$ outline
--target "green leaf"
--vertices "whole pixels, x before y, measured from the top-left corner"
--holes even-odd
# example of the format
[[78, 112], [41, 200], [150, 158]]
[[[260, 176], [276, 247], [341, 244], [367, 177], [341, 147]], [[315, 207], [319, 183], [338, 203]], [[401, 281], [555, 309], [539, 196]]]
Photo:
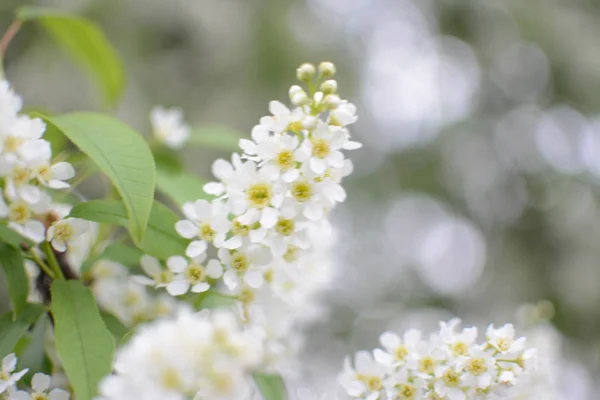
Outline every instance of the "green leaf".
[[26, 333], [30, 326], [37, 320], [44, 310], [42, 306], [32, 304], [28, 304], [26, 308], [15, 321], [13, 318], [13, 313], [10, 312], [0, 315], [0, 359], [12, 352], [22, 336]]
[[129, 330], [118, 318], [113, 315], [103, 311], [101, 311], [100, 314], [103, 320], [105, 325], [114, 337], [117, 343], [129, 332]]
[[55, 337], [56, 349], [65, 371], [73, 387], [78, 400], [90, 400], [96, 395], [98, 382], [111, 371], [113, 354], [115, 350], [115, 340], [104, 324], [92, 294], [81, 282], [72, 280], [55, 280], [51, 288], [52, 302], [51, 307], [55, 322]]
[[29, 381], [35, 373], [40, 372], [48, 374], [51, 374], [51, 369], [46, 356], [45, 347], [45, 336], [49, 321], [48, 316], [43, 313], [33, 327], [30, 333], [26, 336], [28, 339], [28, 344], [21, 353], [17, 353], [18, 359], [17, 369], [20, 370], [28, 368], [29, 370], [24, 379], [25, 381]]
[[194, 294], [194, 299], [193, 304], [197, 310], [206, 309], [212, 309], [216, 308], [229, 307], [235, 305], [237, 302], [235, 298], [221, 293], [213, 290], [209, 290], [199, 294]]
[[287, 399], [286, 389], [282, 378], [278, 375], [272, 375], [260, 373], [255, 373], [254, 376], [255, 381], [264, 399], [265, 400], [283, 400]]
[[227, 127], [216, 125], [203, 125], [194, 128], [188, 142], [191, 145], [197, 145], [203, 147], [229, 151], [235, 151], [239, 150], [238, 142], [240, 138], [245, 137], [242, 133]]
[[184, 172], [174, 172], [161, 168], [157, 170], [157, 190], [171, 199], [174, 203], [180, 207], [187, 202], [194, 201], [198, 199], [208, 199], [212, 197], [204, 192], [203, 187], [206, 182], [207, 181], [203, 179]]
[[88, 271], [93, 265], [93, 264], [99, 260], [107, 260], [114, 261], [128, 267], [135, 267], [139, 266], [141, 257], [144, 253], [137, 248], [122, 244], [114, 243], [107, 246], [101, 253], [91, 257], [83, 263], [81, 270], [83, 272]]
[[[146, 234], [139, 248], [145, 253], [160, 259], [165, 259], [171, 256], [184, 254], [187, 245], [187, 241], [178, 235], [175, 230], [175, 224], [179, 219], [175, 213], [165, 206], [157, 202], [154, 202], [148, 224]], [[70, 211], [70, 217], [79, 218], [102, 223], [110, 223], [127, 227], [126, 211], [121, 201], [96, 200], [78, 204]]]
[[17, 249], [21, 249], [21, 245], [24, 243], [30, 245], [32, 242], [24, 238], [15, 232], [6, 225], [0, 223], [0, 242], [4, 242]]
[[4, 270], [9, 294], [12, 304], [13, 313], [16, 318], [27, 306], [27, 299], [29, 292], [29, 281], [25, 271], [24, 260], [19, 250], [6, 244], [0, 244], [0, 262]]
[[56, 10], [31, 6], [24, 6], [16, 10], [16, 17], [22, 22], [37, 20], [56, 43], [66, 51], [69, 55], [95, 78], [104, 98], [104, 102], [109, 105], [115, 105], [123, 92], [125, 79], [124, 69], [117, 53], [108, 41], [101, 29], [93, 22], [84, 18]]
[[156, 176], [154, 160], [146, 143], [141, 136], [124, 124], [117, 120], [100, 114], [88, 113], [74, 113], [61, 116], [45, 117], [46, 121], [54, 125], [64, 133], [70, 140], [93, 160], [111, 180], [121, 196], [126, 209], [129, 220], [129, 230], [135, 242], [139, 244], [143, 239], [153, 202]]
[[179, 154], [173, 150], [167, 147], [161, 146], [153, 150], [153, 154], [155, 161], [157, 170], [167, 170], [173, 173], [179, 173], [183, 171], [183, 166]]

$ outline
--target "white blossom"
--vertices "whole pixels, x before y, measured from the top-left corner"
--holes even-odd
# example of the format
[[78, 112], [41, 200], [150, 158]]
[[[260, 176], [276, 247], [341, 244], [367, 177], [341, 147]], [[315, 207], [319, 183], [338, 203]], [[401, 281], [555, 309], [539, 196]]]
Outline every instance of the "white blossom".
[[67, 218], [52, 223], [52, 224], [48, 229], [46, 235], [46, 240], [50, 242], [55, 250], [63, 252], [69, 247], [80, 240], [85, 232], [91, 228], [88, 221], [76, 218]]
[[28, 369], [24, 369], [18, 372], [15, 372], [17, 363], [17, 358], [14, 353], [6, 355], [2, 360], [0, 374], [0, 395], [6, 391], [14, 386], [28, 371]]
[[134, 398], [143, 398], [147, 400], [181, 400], [193, 398], [205, 398], [225, 400], [239, 400], [250, 399], [253, 389], [252, 370], [257, 366], [262, 354], [261, 344], [251, 332], [241, 328], [235, 316], [223, 311], [218, 312], [197, 314], [182, 312], [174, 319], [162, 320], [154, 324], [142, 327], [117, 353], [114, 365], [114, 373], [103, 380], [100, 386], [100, 395], [107, 400], [128, 400]]
[[[388, 400], [399, 399], [437, 399], [460, 400], [480, 398], [490, 399], [507, 398], [508, 389], [515, 387], [534, 370], [535, 350], [525, 346], [525, 338], [514, 339], [514, 328], [509, 324], [497, 329], [490, 325], [487, 332], [487, 340], [482, 343], [477, 343], [477, 328], [468, 328], [458, 331], [460, 320], [454, 319], [447, 323], [441, 322], [439, 331], [431, 335], [428, 340], [423, 340], [421, 332], [416, 330], [409, 330], [402, 337], [394, 332], [386, 332], [379, 338], [386, 351], [377, 348], [372, 353], [361, 351], [356, 354], [353, 367], [349, 359], [345, 361], [343, 370], [339, 376], [339, 381], [351, 398]], [[505, 348], [512, 350], [504, 352], [497, 350], [506, 342]]]
[[190, 131], [190, 127], [183, 122], [183, 118], [181, 110], [177, 108], [166, 109], [158, 106], [152, 109], [150, 117], [153, 130], [155, 136], [159, 141], [172, 148], [181, 148], [188, 139], [191, 133]]
[[195, 293], [199, 293], [204, 292], [210, 288], [209, 279], [216, 279], [222, 276], [223, 270], [221, 263], [213, 258], [203, 265], [203, 263], [206, 257], [203, 253], [202, 255], [189, 260], [182, 256], [172, 256], [167, 261], [167, 265], [173, 276], [172, 280], [166, 286], [167, 291], [172, 295], [177, 296], [186, 293], [190, 290]]

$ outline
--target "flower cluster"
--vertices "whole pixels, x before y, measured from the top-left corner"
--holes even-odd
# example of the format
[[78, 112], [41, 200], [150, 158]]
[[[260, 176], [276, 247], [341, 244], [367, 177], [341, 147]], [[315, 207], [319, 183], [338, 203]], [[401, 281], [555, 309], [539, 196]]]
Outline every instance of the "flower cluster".
[[352, 398], [373, 400], [380, 399], [437, 399], [460, 400], [476, 398], [486, 399], [505, 398], [509, 395], [509, 391], [524, 376], [534, 369], [535, 349], [527, 348], [525, 338], [516, 338], [513, 326], [509, 324], [497, 329], [491, 324], [486, 331], [486, 342], [477, 343], [477, 328], [467, 328], [457, 332], [460, 320], [454, 319], [447, 323], [441, 323], [439, 332], [432, 334], [428, 340], [424, 340], [419, 330], [409, 330], [401, 337], [389, 331], [381, 335], [380, 340], [383, 349], [375, 349], [372, 353], [361, 351], [356, 354], [353, 367], [349, 358], [346, 359], [344, 369], [339, 378], [340, 383]]
[[100, 386], [102, 399], [114, 400], [142, 398], [148, 400], [184, 400], [193, 398], [231, 400], [248, 399], [254, 389], [251, 373], [261, 359], [261, 351], [260, 338], [255, 337], [250, 330], [243, 329], [233, 314], [221, 311], [194, 314], [183, 311], [174, 319], [165, 319], [144, 327], [123, 347], [118, 351], [114, 365], [114, 374], [104, 379]]
[[61, 220], [57, 216], [61, 205], [53, 203], [51, 195], [46, 189], [65, 189], [71, 187], [66, 181], [74, 177], [75, 171], [70, 163], [63, 161], [52, 163], [52, 150], [49, 142], [43, 138], [46, 127], [42, 120], [21, 113], [22, 99], [14, 93], [7, 81], [0, 81], [0, 217], [7, 219], [9, 227], [24, 237], [40, 244], [45, 239], [52, 242], [53, 247], [59, 251], [65, 251], [69, 243], [77, 241], [88, 228], [87, 221], [69, 218]]
[[[132, 327], [142, 322], [149, 321], [159, 317], [167, 316], [175, 312], [176, 302], [171, 296], [164, 294], [155, 295], [149, 292], [140, 277], [130, 275], [128, 268], [119, 263], [104, 259], [100, 259], [94, 263], [90, 270], [91, 288], [95, 298], [100, 308], [115, 316], [126, 326]], [[147, 264], [158, 261], [146, 255], [141, 261], [142, 267], [149, 268]]]
[[[278, 101], [269, 103], [270, 115], [263, 117], [252, 130], [250, 139], [240, 139], [241, 154], [234, 153], [230, 162], [222, 159], [215, 161], [211, 170], [218, 180], [204, 185], [206, 193], [216, 197], [211, 201], [202, 199], [183, 205], [185, 218], [176, 224], [177, 233], [190, 241], [185, 254], [168, 258], [166, 271], [155, 267], [146, 271], [152, 279], [146, 283], [165, 288], [171, 295], [178, 296], [189, 292], [200, 293], [221, 282], [229, 293], [238, 299], [242, 318], [246, 323], [262, 328], [271, 342], [267, 364], [272, 366], [299, 342], [290, 329], [300, 320], [308, 319], [314, 310], [311, 298], [329, 277], [327, 254], [333, 236], [327, 216], [336, 204], [345, 200], [346, 194], [340, 182], [352, 171], [352, 162], [345, 158], [343, 151], [360, 148], [360, 143], [351, 140], [347, 126], [357, 121], [356, 106], [339, 97], [336, 80], [330, 79], [336, 72], [333, 63], [322, 62], [317, 69], [311, 64], [304, 64], [297, 71], [298, 79], [308, 87], [308, 92], [297, 85], [290, 87], [289, 94], [293, 109]], [[183, 126], [177, 117], [172, 117], [169, 129], [162, 129], [164, 142], [177, 141]], [[157, 131], [157, 114], [152, 114], [153, 123]]]

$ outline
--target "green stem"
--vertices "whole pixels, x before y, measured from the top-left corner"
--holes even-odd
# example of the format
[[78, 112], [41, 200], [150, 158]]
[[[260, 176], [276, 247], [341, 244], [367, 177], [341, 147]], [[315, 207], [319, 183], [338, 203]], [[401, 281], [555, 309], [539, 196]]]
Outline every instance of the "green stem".
[[55, 278], [55, 274], [37, 254], [34, 249], [31, 249], [30, 253], [33, 261], [51, 278], [53, 279]]
[[46, 256], [49, 264], [52, 269], [56, 275], [57, 279], [65, 279], [64, 275], [59, 265], [51, 246], [49, 242], [46, 241], [41, 245]]

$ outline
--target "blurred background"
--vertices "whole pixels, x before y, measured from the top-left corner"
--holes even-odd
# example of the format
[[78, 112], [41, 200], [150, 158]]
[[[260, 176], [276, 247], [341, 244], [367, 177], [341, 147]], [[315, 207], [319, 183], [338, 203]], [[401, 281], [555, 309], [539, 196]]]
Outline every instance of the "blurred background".
[[[557, 360], [563, 371], [557, 378], [562, 400], [597, 399], [600, 364], [600, 41], [600, 2], [589, 0], [552, 1], [544, 0], [67, 0], [1, 0], [0, 25], [2, 32], [11, 23], [13, 10], [24, 3], [56, 7], [85, 15], [100, 24], [124, 61], [127, 73], [127, 90], [116, 115], [142, 132], [149, 132], [148, 114], [153, 105], [180, 106], [189, 124], [219, 124], [247, 133], [267, 111], [268, 100], [287, 100], [287, 90], [294, 81], [296, 67], [303, 62], [335, 61], [341, 94], [359, 107], [359, 122], [351, 127], [355, 138], [366, 145], [352, 154], [356, 172], [345, 181], [349, 200], [333, 214], [340, 239], [336, 257], [337, 275], [324, 299], [329, 316], [308, 329], [308, 341], [298, 376], [289, 379], [292, 387], [309, 387], [298, 395], [301, 400], [322, 400], [318, 395], [332, 391], [344, 354], [377, 346], [378, 334], [387, 329], [435, 329], [439, 320], [456, 316], [475, 326], [524, 320], [521, 305], [546, 300], [542, 317], [550, 318], [562, 346]], [[7, 76], [28, 105], [59, 112], [100, 108], [96, 88], [79, 68], [71, 63], [41, 31], [30, 25], [13, 39], [5, 60]], [[207, 177], [211, 161], [227, 152], [187, 150], [183, 151], [188, 167]]]

